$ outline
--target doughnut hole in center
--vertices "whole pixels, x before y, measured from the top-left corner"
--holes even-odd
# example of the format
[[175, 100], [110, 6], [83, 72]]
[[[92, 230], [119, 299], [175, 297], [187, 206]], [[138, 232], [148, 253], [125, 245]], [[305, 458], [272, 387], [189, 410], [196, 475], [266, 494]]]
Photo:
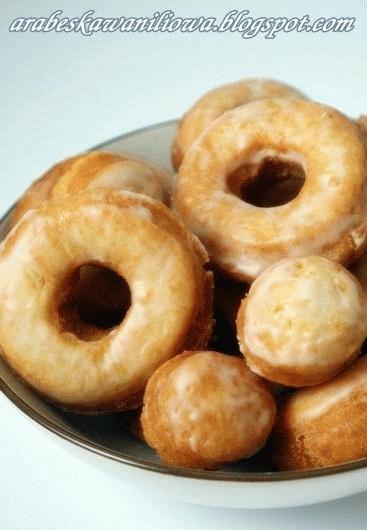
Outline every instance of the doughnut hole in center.
[[266, 156], [258, 163], [250, 162], [242, 164], [229, 174], [227, 176], [227, 184], [230, 191], [245, 202], [255, 206], [264, 208], [284, 205], [295, 199], [300, 192], [305, 182], [305, 171], [301, 163], [288, 159], [284, 159], [280, 156]]
[[108, 267], [97, 263], [86, 263], [68, 274], [60, 286], [58, 295], [57, 312], [58, 320], [62, 331], [71, 333], [80, 339], [86, 341], [100, 340], [122, 323], [131, 305], [131, 293], [128, 284], [124, 278]]

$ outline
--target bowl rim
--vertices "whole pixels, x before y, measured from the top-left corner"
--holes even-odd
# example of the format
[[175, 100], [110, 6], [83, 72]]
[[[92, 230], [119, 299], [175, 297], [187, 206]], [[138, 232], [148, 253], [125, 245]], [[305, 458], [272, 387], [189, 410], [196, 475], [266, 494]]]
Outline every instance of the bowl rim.
[[[245, 471], [236, 473], [225, 471], [209, 471], [205, 470], [170, 466], [160, 462], [155, 463], [144, 459], [131, 456], [116, 450], [107, 448], [102, 444], [94, 442], [79, 434], [59, 425], [33, 407], [11, 388], [0, 375], [0, 391], [24, 414], [51, 433], [80, 448], [107, 459], [138, 469], [183, 478], [242, 483], [250, 482], [254, 483], [271, 483], [323, 477], [359, 470], [367, 467], [367, 458], [357, 460], [342, 464], [316, 469], [298, 471], [254, 472]], [[178, 120], [173, 119], [142, 127], [116, 136], [106, 141], [100, 143], [85, 151], [99, 150], [107, 147], [113, 143], [132, 136], [175, 124]], [[6, 221], [16, 205], [8, 209], [0, 220], [0, 224]]]

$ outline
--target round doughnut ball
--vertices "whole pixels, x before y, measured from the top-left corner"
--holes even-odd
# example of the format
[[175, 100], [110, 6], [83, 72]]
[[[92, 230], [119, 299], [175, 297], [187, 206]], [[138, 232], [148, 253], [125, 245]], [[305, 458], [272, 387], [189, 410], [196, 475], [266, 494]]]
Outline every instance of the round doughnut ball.
[[[211, 307], [212, 275], [204, 269], [207, 257], [202, 245], [176, 218], [167, 207], [142, 195], [114, 190], [99, 189], [44, 202], [39, 208], [29, 211], [9, 234], [0, 247], [0, 341], [5, 359], [20, 377], [46, 398], [68, 409], [83, 412], [119, 410], [135, 407], [141, 402], [146, 382], [159, 365], [185, 348], [201, 348], [206, 346], [212, 327]], [[82, 319], [73, 300], [73, 288], [82, 268], [92, 264], [111, 269], [128, 284], [131, 302], [122, 321], [110, 328], [95, 327]]]
[[78, 193], [84, 190], [95, 188], [111, 188], [141, 193], [161, 202], [165, 200], [171, 178], [167, 171], [151, 163], [133, 156], [100, 151], [95, 151], [78, 158], [72, 166], [58, 180], [52, 190], [52, 197], [58, 197]]
[[56, 164], [52, 167], [43, 175], [39, 179], [33, 183], [20, 199], [16, 205], [12, 214], [11, 224], [14, 226], [28, 210], [37, 207], [45, 200], [50, 198], [52, 189], [60, 177], [62, 175], [67, 172], [70, 167], [74, 164], [78, 157], [72, 157]]
[[179, 123], [173, 145], [172, 152], [172, 160], [174, 167], [178, 170], [185, 154], [194, 142], [208, 126], [213, 121], [225, 112], [233, 108], [259, 99], [279, 97], [294, 98], [304, 98], [305, 96], [299, 91], [283, 83], [274, 80], [258, 78], [260, 79], [246, 79], [236, 82], [218, 87], [208, 92], [195, 103], [193, 107], [188, 110]]
[[335, 465], [367, 457], [367, 357], [362, 357], [351, 367], [328, 382], [318, 386], [298, 391], [288, 397], [280, 407], [270, 446], [270, 455], [275, 465], [281, 470], [296, 470], [318, 468]]
[[359, 352], [367, 333], [367, 306], [364, 293], [357, 280], [339, 264], [318, 256], [312, 256], [301, 258], [288, 258], [269, 268], [252, 284], [248, 296], [242, 301], [237, 318], [237, 334], [240, 347], [251, 370], [271, 381], [294, 387], [314, 385], [327, 381], [352, 362]]
[[[225, 273], [241, 281], [252, 281], [266, 268], [284, 258], [293, 256], [322, 255], [341, 263], [348, 263], [365, 247], [367, 236], [366, 221], [367, 201], [367, 152], [356, 124], [330, 107], [305, 100], [284, 98], [256, 101], [228, 111], [210, 125], [195, 143], [187, 154], [177, 176], [173, 198], [175, 207], [190, 228], [204, 243], [214, 264]], [[269, 205], [261, 199], [274, 184], [286, 180], [294, 180], [297, 194], [286, 203]]]
[[164, 363], [150, 378], [145, 392], [143, 410], [141, 418], [144, 436], [150, 446], [156, 450], [162, 459], [170, 465], [214, 469], [233, 461], [250, 456], [259, 450], [265, 443], [273, 424], [276, 410], [272, 396], [260, 379], [248, 370], [243, 360], [212, 351], [200, 351], [196, 352], [185, 352]]

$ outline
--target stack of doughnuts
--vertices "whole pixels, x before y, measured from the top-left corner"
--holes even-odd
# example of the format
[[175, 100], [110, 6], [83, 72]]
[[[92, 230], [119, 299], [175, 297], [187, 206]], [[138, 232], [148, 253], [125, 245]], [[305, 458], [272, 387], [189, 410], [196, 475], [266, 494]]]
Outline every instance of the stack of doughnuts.
[[69, 411], [88, 414], [125, 412], [126, 426], [153, 448], [167, 465], [213, 469], [250, 457], [262, 449], [278, 470], [311, 469], [367, 457], [367, 363], [361, 352], [367, 333], [367, 128], [365, 116], [354, 121], [333, 108], [307, 99], [299, 90], [271, 79], [247, 79], [217, 88], [203, 96], [179, 121], [172, 147], [173, 179], [170, 172], [134, 155], [97, 151], [75, 156], [55, 165], [28, 189], [12, 212], [12, 228], [0, 248], [0, 342], [2, 355], [19, 378], [47, 400]]

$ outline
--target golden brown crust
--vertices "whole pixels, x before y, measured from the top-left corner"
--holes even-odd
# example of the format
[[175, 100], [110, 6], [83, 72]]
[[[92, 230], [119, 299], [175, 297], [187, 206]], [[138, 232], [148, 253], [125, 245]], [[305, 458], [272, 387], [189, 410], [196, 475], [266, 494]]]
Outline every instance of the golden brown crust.
[[52, 190], [52, 197], [59, 197], [80, 192], [87, 189], [105, 187], [141, 193], [162, 202], [167, 200], [169, 183], [171, 178], [167, 171], [145, 160], [129, 154], [115, 153], [99, 151], [91, 151], [78, 160], [56, 183]]
[[133, 155], [121, 154], [99, 151], [94, 151], [66, 159], [54, 165], [39, 179], [32, 184], [18, 202], [12, 215], [12, 227], [16, 224], [27, 211], [38, 206], [45, 200], [55, 197], [78, 193], [92, 187], [113, 187], [145, 194], [153, 198], [167, 202], [171, 178], [167, 171]]
[[[86, 189], [92, 177], [108, 165], [123, 159], [120, 155], [112, 153], [99, 151], [93, 151], [79, 158], [79, 164], [68, 168], [68, 176], [55, 184], [52, 190], [52, 196], [57, 197], [69, 194], [77, 193]], [[64, 177], [65, 173], [62, 176]]]
[[[140, 403], [147, 378], [153, 370], [168, 358], [180, 352], [190, 336], [190, 344], [204, 344], [209, 336], [212, 322], [211, 309], [211, 276], [203, 269], [207, 256], [201, 244], [166, 207], [157, 202], [137, 194], [108, 190], [92, 190], [78, 195], [46, 202], [18, 223], [3, 243], [0, 258], [0, 277], [8, 276], [9, 267], [15, 267], [12, 276], [17, 278], [17, 285], [13, 282], [1, 282], [2, 299], [0, 337], [5, 357], [21, 377], [48, 399], [67, 409], [87, 413], [134, 408]], [[82, 341], [63, 328], [63, 323], [58, 314], [58, 308], [64, 292], [57, 293], [63, 278], [81, 265], [82, 256], [88, 256], [87, 262], [97, 262], [114, 270], [128, 281], [132, 295], [132, 305], [122, 324], [98, 340]], [[131, 355], [135, 360], [126, 380], [125, 358], [129, 356], [128, 349], [134, 349]], [[143, 263], [133, 258], [135, 245], [144, 245]], [[159, 290], [159, 281], [163, 281], [163, 276], [169, 278], [169, 284]], [[125, 234], [123, 239], [111, 239], [111, 233]], [[27, 336], [19, 332], [19, 320], [27, 331]], [[52, 337], [52, 352], [43, 357]], [[149, 266], [149, 275], [145, 277], [139, 271]], [[38, 300], [36, 293], [42, 284], [42, 298]], [[18, 333], [8, 319], [17, 322]], [[162, 319], [160, 326], [153, 324], [156, 318]], [[79, 367], [74, 377], [73, 362]], [[115, 376], [121, 371], [121, 382]], [[110, 376], [101, 376], [106, 369]], [[23, 309], [25, 303], [28, 309], [25, 315]], [[80, 360], [71, 361], [75, 354]], [[32, 270], [31, 274], [25, 274], [26, 269]], [[21, 254], [16, 251], [23, 245]], [[154, 345], [156, 339], [161, 343]], [[56, 373], [53, 366], [58, 366]]]
[[269, 449], [269, 453], [275, 465], [281, 470], [294, 470], [318, 468], [339, 464], [367, 457], [367, 357], [362, 357], [353, 366], [329, 382], [319, 386], [304, 390], [297, 391], [286, 399], [279, 410]]
[[198, 292], [198, 296], [200, 301], [200, 308], [185, 341], [181, 349], [182, 350], [198, 350], [203, 349], [207, 346], [211, 336], [214, 322], [213, 317], [213, 292], [214, 284], [213, 273], [210, 271], [204, 271], [204, 282], [203, 289]]
[[307, 368], [306, 374], [304, 368], [296, 365], [288, 365], [283, 368], [272, 364], [263, 359], [253, 355], [246, 349], [244, 355], [251, 370], [270, 382], [274, 382], [286, 386], [293, 388], [317, 385], [329, 380], [349, 366], [354, 362], [360, 350], [359, 348], [351, 354], [350, 358], [332, 370], [328, 367], [324, 369], [317, 366], [314, 368]]
[[185, 154], [189, 148], [203, 131], [208, 127], [208, 125], [226, 111], [243, 104], [260, 99], [274, 97], [304, 98], [305, 96], [294, 88], [274, 80], [264, 79], [245, 79], [240, 81], [224, 85], [216, 88], [210, 91], [203, 96], [187, 111], [178, 124], [172, 148], [172, 162], [175, 169], [178, 170]]
[[69, 158], [58, 163], [53, 166], [43, 175], [36, 181], [35, 181], [19, 200], [12, 214], [12, 226], [14, 226], [28, 210], [35, 208], [41, 204], [45, 200], [49, 199], [51, 196], [52, 189], [60, 177], [62, 175], [71, 168], [74, 163], [79, 157], [78, 156]]
[[168, 361], [157, 370], [150, 379], [145, 392], [143, 410], [141, 420], [145, 439], [159, 454], [162, 459], [170, 465], [216, 469], [228, 462], [248, 457], [263, 446], [270, 431], [275, 417], [275, 406], [272, 396], [261, 380], [248, 370], [243, 360], [215, 352], [199, 352], [185, 352]]

